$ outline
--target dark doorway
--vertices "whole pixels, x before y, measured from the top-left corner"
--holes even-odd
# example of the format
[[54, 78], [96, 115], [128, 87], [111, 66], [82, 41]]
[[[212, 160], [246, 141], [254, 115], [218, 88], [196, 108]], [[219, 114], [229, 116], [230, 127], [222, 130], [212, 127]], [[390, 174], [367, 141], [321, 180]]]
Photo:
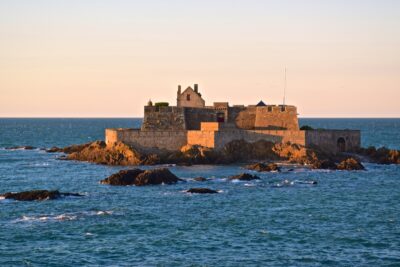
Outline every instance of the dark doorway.
[[221, 113], [217, 113], [217, 122], [223, 122], [221, 123], [225, 122], [225, 114], [220, 112]]
[[340, 137], [337, 141], [337, 148], [338, 152], [345, 152], [346, 150], [346, 143], [344, 138]]

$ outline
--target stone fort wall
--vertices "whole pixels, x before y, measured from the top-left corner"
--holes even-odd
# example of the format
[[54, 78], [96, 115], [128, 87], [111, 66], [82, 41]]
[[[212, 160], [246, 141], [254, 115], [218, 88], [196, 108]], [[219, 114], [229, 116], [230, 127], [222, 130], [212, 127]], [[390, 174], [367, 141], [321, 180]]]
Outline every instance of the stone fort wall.
[[180, 107], [163, 107], [149, 106], [145, 106], [144, 111], [144, 117], [141, 129], [144, 131], [182, 131], [186, 130], [185, 109]]
[[106, 129], [106, 142], [107, 144], [119, 141], [129, 144], [149, 148], [157, 148], [171, 150], [178, 150], [186, 144], [197, 145], [218, 149], [222, 148], [225, 144], [231, 141], [243, 139], [248, 142], [255, 142], [259, 140], [265, 140], [277, 143], [284, 143], [288, 142], [302, 145], [308, 147], [312, 147], [317, 146], [328, 152], [333, 153], [339, 152], [338, 144], [338, 140], [342, 138], [345, 142], [345, 147], [343, 152], [350, 152], [354, 151], [360, 147], [360, 131], [356, 130], [317, 130], [311, 131], [265, 130], [252, 130], [228, 129], [223, 129], [213, 126], [212, 124], [203, 127], [202, 130], [160, 131], [142, 131], [139, 129]]
[[127, 144], [141, 147], [146, 148], [156, 148], [170, 150], [179, 150], [183, 146], [187, 144], [187, 131], [142, 131], [139, 129], [106, 129], [105, 134], [105, 140], [107, 144], [113, 143], [119, 141], [123, 142]]
[[212, 148], [219, 149], [223, 148], [226, 144], [234, 140], [244, 140], [248, 142], [254, 142], [258, 141], [263, 140], [269, 141], [275, 143], [285, 143], [289, 142], [298, 144], [305, 145], [305, 131], [294, 131], [272, 130], [243, 130], [237, 129], [235, 130], [231, 130], [215, 131], [211, 130], [193, 131], [188, 131], [187, 136], [187, 140], [188, 144], [193, 145], [200, 145]]
[[310, 147], [317, 146], [327, 151], [336, 152], [340, 152], [338, 147], [338, 143], [340, 139], [344, 140], [344, 152], [353, 152], [357, 150], [357, 149], [361, 147], [361, 132], [358, 130], [314, 130], [310, 131], [306, 131], [305, 140], [305, 146]]
[[266, 130], [299, 130], [296, 107], [292, 106], [260, 106], [262, 107], [251, 106], [247, 107], [243, 106], [238, 106], [228, 107], [226, 102], [226, 108], [214, 107], [195, 108], [185, 107], [166, 107], [146, 106], [144, 109], [144, 120], [141, 129], [144, 131], [150, 131], [163, 130], [169, 131], [192, 130], [200, 130], [202, 122], [217, 122], [218, 118], [218, 114], [222, 113], [225, 118], [225, 123], [235, 124], [238, 129], [255, 130], [261, 129]]

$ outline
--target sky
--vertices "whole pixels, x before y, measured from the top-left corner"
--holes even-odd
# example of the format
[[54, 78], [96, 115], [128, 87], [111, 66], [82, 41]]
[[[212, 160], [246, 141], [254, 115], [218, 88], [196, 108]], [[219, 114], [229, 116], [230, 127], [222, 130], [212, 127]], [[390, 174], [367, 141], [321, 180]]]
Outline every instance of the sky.
[[255, 104], [261, 100], [269, 104], [283, 104], [284, 69], [287, 69], [286, 104], [298, 106], [299, 117], [400, 117], [400, 1], [393, 0], [333, 1], [307, 0], [212, 0], [149, 0], [143, 1], [103, 0], [0, 0], [0, 117], [143, 117], [143, 107], [150, 98], [153, 102], [166, 101], [176, 106], [176, 91], [179, 84], [184, 88], [197, 83], [207, 105], [227, 101], [231, 104]]

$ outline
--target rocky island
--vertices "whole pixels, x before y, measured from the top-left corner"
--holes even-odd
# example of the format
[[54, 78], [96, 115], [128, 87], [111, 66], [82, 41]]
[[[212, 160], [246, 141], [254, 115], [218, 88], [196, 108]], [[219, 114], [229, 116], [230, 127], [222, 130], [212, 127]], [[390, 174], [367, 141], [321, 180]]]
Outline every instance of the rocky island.
[[177, 95], [177, 106], [171, 107], [167, 102], [159, 102], [154, 104], [150, 101], [144, 108], [144, 120], [140, 129], [105, 129], [105, 140], [62, 148], [50, 148], [47, 152], [61, 152], [68, 154], [61, 159], [83, 161], [111, 165], [146, 165], [169, 164], [187, 165], [198, 164], [212, 164], [259, 163], [246, 168], [258, 171], [280, 171], [279, 167], [273, 164], [264, 164], [264, 162], [282, 161], [310, 166], [315, 169], [350, 170], [363, 170], [360, 159], [383, 164], [400, 164], [399, 151], [385, 148], [361, 148], [361, 134], [359, 130], [315, 130], [308, 126], [299, 128], [296, 107], [287, 105], [268, 105], [261, 101], [256, 105], [245, 106], [241, 105], [230, 106], [227, 102], [216, 102], [211, 106], [206, 106], [196, 83], [193, 90], [190, 86], [182, 92], [179, 85]]

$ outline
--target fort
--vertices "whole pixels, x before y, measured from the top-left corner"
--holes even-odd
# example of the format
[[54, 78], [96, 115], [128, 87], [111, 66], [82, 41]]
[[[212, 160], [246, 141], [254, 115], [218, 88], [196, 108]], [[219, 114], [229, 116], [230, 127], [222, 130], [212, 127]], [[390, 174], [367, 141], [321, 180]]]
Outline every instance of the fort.
[[167, 103], [163, 102], [153, 104], [150, 100], [144, 108], [144, 118], [140, 129], [128, 129], [124, 128], [114, 129], [106, 129], [105, 138], [107, 144], [119, 141], [135, 146], [145, 148], [154, 148], [170, 150], [177, 150], [186, 145], [198, 145], [219, 150], [232, 140], [244, 140], [248, 142], [255, 142], [259, 140], [264, 140], [276, 143], [288, 143], [297, 144], [307, 147], [318, 147], [323, 150], [331, 153], [346, 152], [351, 152], [360, 148], [360, 130], [303, 130], [299, 129], [297, 107], [289, 105], [276, 105], [266, 104], [262, 101], [255, 105], [236, 105], [230, 106], [228, 102], [216, 102], [211, 106], [206, 106], [205, 101], [199, 91], [197, 83], [192, 87], [188, 87], [182, 91], [181, 86], [178, 86], [176, 106], [171, 106]]

